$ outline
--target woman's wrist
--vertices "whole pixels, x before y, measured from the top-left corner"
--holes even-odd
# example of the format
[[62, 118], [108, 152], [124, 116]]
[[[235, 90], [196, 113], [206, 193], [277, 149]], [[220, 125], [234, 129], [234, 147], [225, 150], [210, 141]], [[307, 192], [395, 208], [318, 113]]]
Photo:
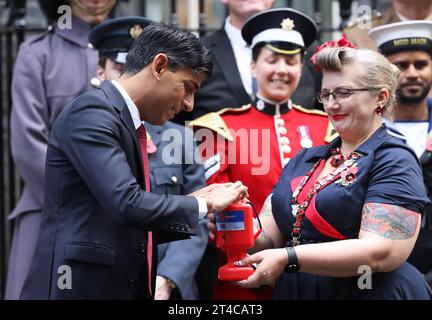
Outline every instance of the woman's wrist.
[[288, 262], [285, 268], [285, 271], [289, 273], [293, 273], [297, 272], [300, 268], [300, 266], [298, 262], [297, 255], [295, 249], [295, 247], [286, 247], [287, 255], [288, 259], [287, 263]]

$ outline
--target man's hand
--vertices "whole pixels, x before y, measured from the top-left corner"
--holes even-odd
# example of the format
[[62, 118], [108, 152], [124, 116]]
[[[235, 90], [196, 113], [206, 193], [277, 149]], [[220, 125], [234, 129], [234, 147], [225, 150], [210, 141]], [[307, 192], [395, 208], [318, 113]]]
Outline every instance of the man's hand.
[[240, 181], [233, 183], [213, 184], [199, 190], [190, 195], [202, 197], [207, 201], [208, 212], [209, 211], [208, 215], [209, 221], [207, 225], [209, 230], [209, 239], [214, 242], [216, 228], [214, 214], [216, 212], [222, 211], [225, 208], [232, 203], [242, 200], [248, 196], [247, 187], [243, 185]]
[[248, 196], [247, 187], [243, 185], [240, 181], [233, 183], [213, 184], [196, 191], [190, 194], [190, 196], [201, 197], [205, 199], [207, 204], [208, 212], [211, 213], [222, 211], [224, 209], [232, 203], [239, 201]]

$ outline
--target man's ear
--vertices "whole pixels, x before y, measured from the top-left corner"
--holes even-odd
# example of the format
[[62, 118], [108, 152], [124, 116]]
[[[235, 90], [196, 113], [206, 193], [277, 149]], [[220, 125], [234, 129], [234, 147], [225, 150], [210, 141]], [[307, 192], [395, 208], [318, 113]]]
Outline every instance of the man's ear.
[[159, 80], [165, 71], [168, 70], [168, 57], [163, 53], [158, 53], [154, 58], [151, 65], [152, 74]]

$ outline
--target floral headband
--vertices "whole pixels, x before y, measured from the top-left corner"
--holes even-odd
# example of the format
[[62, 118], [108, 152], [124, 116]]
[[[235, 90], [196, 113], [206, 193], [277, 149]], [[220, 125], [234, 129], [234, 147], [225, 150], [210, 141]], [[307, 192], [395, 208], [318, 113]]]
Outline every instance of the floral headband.
[[323, 49], [329, 47], [340, 47], [359, 48], [355, 46], [347, 39], [345, 34], [343, 34], [341, 39], [336, 40], [332, 41], [328, 41], [317, 47], [314, 54], [312, 56], [310, 60], [318, 71], [319, 71], [319, 67], [316, 66], [316, 57], [319, 52]]

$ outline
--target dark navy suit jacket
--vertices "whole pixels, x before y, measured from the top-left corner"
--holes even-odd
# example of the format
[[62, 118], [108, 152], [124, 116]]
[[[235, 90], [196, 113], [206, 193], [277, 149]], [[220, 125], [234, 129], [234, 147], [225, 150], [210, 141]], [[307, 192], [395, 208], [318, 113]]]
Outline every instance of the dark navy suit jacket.
[[[149, 298], [146, 259], [147, 231], [152, 230], [160, 242], [189, 238], [198, 229], [198, 201], [193, 197], [169, 195], [157, 195], [143, 191], [144, 175], [139, 144], [132, 119], [126, 104], [118, 90], [109, 82], [104, 82], [98, 89], [85, 93], [67, 105], [58, 118], [53, 128], [47, 152], [45, 201], [41, 230], [32, 264], [21, 295], [22, 299], [122, 299]], [[70, 288], [63, 288], [62, 268], [70, 268], [71, 274]], [[153, 241], [153, 265], [152, 286], [154, 291], [157, 257], [157, 242]]]

